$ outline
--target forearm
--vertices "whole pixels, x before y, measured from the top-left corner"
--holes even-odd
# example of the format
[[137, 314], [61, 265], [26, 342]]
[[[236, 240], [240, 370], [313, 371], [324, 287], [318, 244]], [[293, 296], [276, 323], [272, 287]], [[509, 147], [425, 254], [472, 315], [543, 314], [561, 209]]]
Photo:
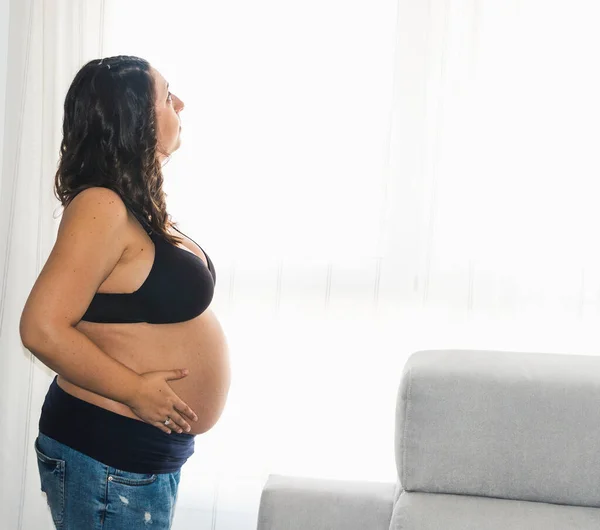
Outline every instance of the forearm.
[[47, 331], [38, 333], [36, 338], [23, 345], [44, 364], [74, 384], [102, 396], [128, 405], [135, 393], [141, 378], [137, 373], [109, 356], [98, 347], [83, 333], [72, 327], [68, 327], [64, 329]]

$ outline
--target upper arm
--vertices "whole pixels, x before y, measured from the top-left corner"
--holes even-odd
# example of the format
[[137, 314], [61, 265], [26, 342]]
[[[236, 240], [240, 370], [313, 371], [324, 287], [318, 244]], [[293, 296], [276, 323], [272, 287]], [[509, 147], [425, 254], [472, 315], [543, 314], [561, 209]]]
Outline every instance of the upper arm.
[[80, 192], [64, 210], [54, 246], [27, 299], [20, 321], [20, 334], [24, 343], [40, 331], [60, 327], [76, 325], [86, 311], [95, 293], [117, 264], [126, 248], [128, 215], [126, 206], [116, 192], [106, 188], [94, 187]]

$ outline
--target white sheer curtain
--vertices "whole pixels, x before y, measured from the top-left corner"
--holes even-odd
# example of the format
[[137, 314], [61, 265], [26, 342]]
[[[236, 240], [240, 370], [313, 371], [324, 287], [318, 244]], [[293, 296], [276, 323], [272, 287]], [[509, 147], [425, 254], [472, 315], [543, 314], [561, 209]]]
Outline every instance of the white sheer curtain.
[[402, 366], [412, 351], [434, 348], [471, 348], [597, 354], [600, 301], [600, 256], [595, 244], [598, 225], [600, 89], [596, 52], [600, 38], [595, 26], [600, 10], [596, 2], [460, 0], [311, 1], [295, 4], [263, 0], [213, 3], [172, 1], [85, 2], [41, 3], [11, 2], [7, 97], [1, 194], [0, 425], [3, 429], [0, 518], [9, 528], [38, 529], [45, 514], [32, 447], [42, 400], [52, 375], [19, 344], [18, 320], [26, 297], [53, 244], [55, 225], [51, 182], [58, 149], [62, 98], [76, 68], [91, 56], [139, 54], [154, 63], [185, 103], [182, 147], [165, 168], [169, 209], [182, 228], [209, 252], [218, 273], [213, 307], [229, 339], [233, 377], [227, 408], [216, 428], [197, 438], [196, 452], [183, 471], [174, 529], [254, 529], [261, 489], [269, 473], [361, 480], [395, 480], [393, 442], [395, 399]]
[[59, 221], [57, 212], [59, 204], [53, 196], [52, 188], [62, 130], [62, 107], [67, 88], [78, 69], [86, 60], [100, 55], [102, 47], [103, 2], [99, 0], [80, 2], [76, 0], [44, 1], [40, 0], [11, 1], [4, 13], [8, 15], [8, 44], [5, 73], [1, 80], [5, 97], [0, 205], [0, 427], [3, 436], [0, 451], [0, 527], [8, 529], [38, 529], [53, 528], [46, 503], [41, 493], [35, 452], [33, 448], [42, 402], [53, 375], [49, 369], [35, 358], [22, 345], [19, 333], [19, 320], [26, 298], [54, 243]]
[[[480, 334], [484, 346], [497, 347], [597, 351], [596, 333], [600, 288], [599, 248], [596, 244], [600, 211], [595, 205], [600, 192], [597, 148], [600, 138], [599, 72], [595, 65], [600, 38], [594, 27], [600, 8], [596, 2], [577, 1], [570, 4], [529, 0], [489, 1], [435, 1], [424, 3], [400, 1], [400, 15], [395, 116], [396, 131], [390, 148], [392, 193], [388, 195], [390, 217], [387, 249], [400, 261], [409, 260], [410, 267], [403, 276], [415, 302], [440, 320], [462, 342], [466, 329]], [[467, 327], [454, 333], [452, 326], [464, 322]]]

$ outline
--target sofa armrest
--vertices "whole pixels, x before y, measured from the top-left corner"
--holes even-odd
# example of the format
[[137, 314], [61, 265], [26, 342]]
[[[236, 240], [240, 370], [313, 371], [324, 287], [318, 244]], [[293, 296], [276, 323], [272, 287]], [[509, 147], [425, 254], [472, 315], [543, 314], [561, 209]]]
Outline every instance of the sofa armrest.
[[396, 485], [392, 483], [319, 479], [278, 475], [269, 475], [261, 495], [257, 530], [388, 530], [392, 514]]

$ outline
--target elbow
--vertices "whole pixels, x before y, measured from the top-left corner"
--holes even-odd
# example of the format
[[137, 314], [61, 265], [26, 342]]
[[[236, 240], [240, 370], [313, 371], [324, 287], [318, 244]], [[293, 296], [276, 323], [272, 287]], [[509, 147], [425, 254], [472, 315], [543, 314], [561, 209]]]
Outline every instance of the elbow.
[[29, 320], [22, 315], [19, 326], [20, 337], [23, 345], [30, 351], [42, 342], [46, 342], [48, 340], [49, 330], [43, 326]]
[[27, 321], [24, 317], [24, 314], [22, 314], [20, 319], [19, 326], [19, 331], [22, 344], [28, 349], [30, 347], [32, 339], [32, 326]]
[[55, 343], [56, 339], [56, 334], [47, 327], [36, 325], [25, 322], [20, 325], [20, 335], [23, 346], [36, 358], [42, 363], [52, 370], [57, 372], [58, 368], [53, 357], [52, 352], [57, 350]]

